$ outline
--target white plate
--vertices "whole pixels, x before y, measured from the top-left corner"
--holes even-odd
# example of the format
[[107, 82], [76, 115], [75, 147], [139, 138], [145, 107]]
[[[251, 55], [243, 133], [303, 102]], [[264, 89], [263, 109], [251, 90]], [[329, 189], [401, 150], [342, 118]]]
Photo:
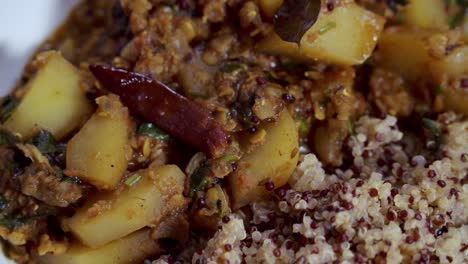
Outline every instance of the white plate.
[[[19, 77], [24, 65], [31, 54], [37, 47], [60, 23], [68, 13], [70, 9], [78, 0], [3, 0], [0, 10], [0, 96], [6, 95]], [[8, 260], [0, 252], [0, 264], [9, 264], [13, 262]]]
[[0, 10], [0, 96], [5, 95], [11, 88], [18, 78], [25, 64], [31, 54], [37, 47], [64, 18], [68, 13], [69, 9], [78, 1], [76, 0], [3, 0]]

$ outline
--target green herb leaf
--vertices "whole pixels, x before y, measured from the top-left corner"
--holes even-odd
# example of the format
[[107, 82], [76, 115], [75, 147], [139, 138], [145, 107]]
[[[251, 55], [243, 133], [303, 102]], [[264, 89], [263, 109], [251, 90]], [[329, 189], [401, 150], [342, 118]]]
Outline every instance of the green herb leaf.
[[285, 41], [298, 43], [299, 44], [303, 36], [313, 25], [316, 21], [319, 15], [321, 7], [321, 0], [285, 0], [278, 10], [275, 14], [273, 19], [274, 29], [277, 34]]
[[331, 29], [336, 27], [336, 23], [335, 22], [331, 22], [326, 25], [320, 28], [318, 32], [319, 34], [323, 34], [328, 31], [331, 30]]
[[5, 122], [11, 115], [13, 111], [18, 105], [19, 104], [18, 100], [11, 96], [8, 96], [4, 98], [0, 106], [1, 111], [0, 112], [0, 122]]
[[210, 167], [209, 162], [205, 161], [200, 166], [200, 167], [195, 170], [190, 177], [189, 197], [193, 197], [196, 192], [204, 190], [207, 183], [207, 178], [210, 171]]
[[124, 183], [128, 186], [130, 187], [132, 186], [138, 182], [139, 182], [142, 177], [142, 176], [136, 173], [134, 174], [128, 178], [126, 179]]
[[431, 132], [434, 138], [434, 145], [431, 147], [434, 153], [437, 154], [440, 150], [441, 145], [442, 141], [442, 135], [440, 131], [436, 125], [435, 122], [427, 118], [422, 118], [423, 126]]
[[148, 136], [157, 140], [165, 141], [169, 140], [170, 136], [161, 130], [151, 123], [144, 123], [139, 128], [138, 127], [137, 134], [141, 135]]
[[30, 143], [36, 146], [41, 153], [46, 154], [52, 154], [64, 151], [64, 147], [59, 144], [55, 139], [51, 133], [45, 130], [41, 130], [39, 133], [30, 140]]

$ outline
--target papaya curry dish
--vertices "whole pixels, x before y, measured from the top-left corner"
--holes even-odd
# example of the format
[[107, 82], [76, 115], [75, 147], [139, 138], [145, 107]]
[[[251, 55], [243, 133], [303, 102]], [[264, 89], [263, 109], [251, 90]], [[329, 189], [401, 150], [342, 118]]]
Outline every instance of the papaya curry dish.
[[100, 0], [84, 0], [78, 4], [61, 27], [37, 49], [11, 93], [0, 101], [0, 235], [5, 255], [17, 263], [75, 264], [138, 263], [152, 264], [181, 263], [468, 263], [468, 2], [464, 0]]

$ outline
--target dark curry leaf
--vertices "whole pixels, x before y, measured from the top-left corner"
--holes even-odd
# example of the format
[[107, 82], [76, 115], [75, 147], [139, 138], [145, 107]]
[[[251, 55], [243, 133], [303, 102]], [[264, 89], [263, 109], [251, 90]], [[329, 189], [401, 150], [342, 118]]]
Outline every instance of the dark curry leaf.
[[46, 154], [52, 154], [63, 151], [63, 146], [60, 145], [55, 139], [51, 133], [45, 130], [41, 130], [39, 133], [30, 140], [30, 143], [36, 146], [41, 153]]
[[18, 100], [11, 96], [8, 96], [4, 98], [0, 106], [1, 111], [0, 112], [0, 122], [5, 122], [11, 115], [11, 114], [16, 107], [17, 107], [19, 103]]
[[277, 34], [285, 41], [299, 43], [303, 36], [313, 25], [316, 21], [319, 15], [321, 7], [321, 0], [286, 0], [281, 6], [275, 14], [273, 19], [274, 29]]

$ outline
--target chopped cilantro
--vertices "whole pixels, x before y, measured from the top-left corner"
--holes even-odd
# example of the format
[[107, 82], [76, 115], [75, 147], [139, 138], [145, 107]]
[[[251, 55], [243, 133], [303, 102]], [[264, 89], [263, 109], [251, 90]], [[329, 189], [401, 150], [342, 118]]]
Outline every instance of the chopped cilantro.
[[57, 142], [54, 137], [51, 133], [45, 130], [41, 130], [39, 133], [30, 140], [30, 143], [36, 146], [41, 153], [46, 154], [52, 154], [60, 152], [64, 150], [64, 147]]
[[327, 24], [326, 25], [321, 27], [318, 32], [319, 34], [323, 34], [328, 31], [336, 27], [336, 23], [335, 22], [331, 22]]
[[138, 182], [139, 182], [142, 177], [142, 176], [136, 173], [134, 174], [128, 178], [126, 179], [124, 183], [128, 186], [130, 187], [132, 186]]
[[205, 161], [191, 174], [190, 179], [189, 197], [193, 197], [196, 192], [204, 190], [205, 187], [208, 182], [207, 178], [210, 171], [210, 166], [209, 162]]
[[226, 162], [230, 162], [235, 161], [239, 159], [237, 155], [233, 154], [229, 154], [224, 156], [218, 159], [221, 161]]
[[141, 125], [140, 126], [137, 131], [137, 134], [141, 135], [148, 136], [157, 140], [166, 141], [170, 139], [169, 135], [164, 132], [151, 123], [145, 123]]

